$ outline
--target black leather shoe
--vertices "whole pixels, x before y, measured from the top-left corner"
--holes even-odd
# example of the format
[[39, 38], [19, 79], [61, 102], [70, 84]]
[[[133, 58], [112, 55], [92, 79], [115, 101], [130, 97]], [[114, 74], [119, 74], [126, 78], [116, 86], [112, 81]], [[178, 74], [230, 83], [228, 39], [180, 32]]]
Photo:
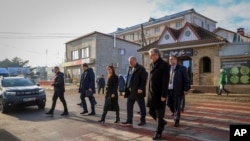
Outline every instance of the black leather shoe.
[[69, 115], [68, 112], [64, 112], [60, 115], [62, 116], [66, 116]]
[[179, 125], [179, 121], [175, 121], [174, 126], [174, 127], [178, 127]]
[[105, 120], [99, 120], [98, 122], [102, 124], [106, 123], [105, 122]]
[[120, 123], [120, 120], [117, 120], [113, 123]]
[[129, 122], [125, 121], [127, 122], [122, 122], [123, 125], [128, 126], [133, 125], [131, 124], [133, 123]]
[[44, 114], [48, 115], [46, 116], [53, 116], [53, 112], [50, 111]]
[[138, 125], [138, 126], [142, 126], [146, 124], [146, 122], [141, 121]]
[[89, 112], [87, 111], [83, 111], [83, 112], [79, 114], [84, 114]]
[[94, 115], [96, 114], [92, 112], [87, 115]]
[[157, 140], [161, 138], [161, 134], [157, 133], [156, 133], [154, 137], [151, 139], [156, 140]]
[[77, 103], [77, 105], [82, 106], [82, 103]]

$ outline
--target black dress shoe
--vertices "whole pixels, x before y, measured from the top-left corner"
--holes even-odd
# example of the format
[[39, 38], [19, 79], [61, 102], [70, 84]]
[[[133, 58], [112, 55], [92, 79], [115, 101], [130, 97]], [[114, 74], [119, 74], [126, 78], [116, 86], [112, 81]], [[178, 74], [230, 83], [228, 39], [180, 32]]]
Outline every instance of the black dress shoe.
[[120, 123], [120, 120], [119, 119], [114, 122], [115, 123]]
[[179, 125], [179, 121], [175, 121], [174, 126], [174, 127], [178, 127]]
[[79, 114], [84, 114], [89, 112], [87, 111], [83, 111], [83, 112]]
[[96, 114], [92, 112], [87, 115], [94, 115]]
[[46, 116], [53, 116], [53, 112], [50, 111], [44, 114], [48, 115]]
[[157, 133], [156, 133], [154, 137], [151, 139], [156, 140], [157, 140], [161, 138], [161, 134]]
[[125, 121], [127, 122], [122, 122], [122, 124], [128, 126], [132, 125], [132, 122], [129, 122]]
[[100, 120], [97, 122], [104, 124], [105, 122], [105, 120]]
[[142, 126], [146, 124], [146, 122], [141, 121], [138, 125], [138, 126]]
[[77, 103], [77, 105], [82, 106], [82, 103]]
[[64, 112], [60, 115], [62, 116], [66, 116], [69, 115], [68, 112]]

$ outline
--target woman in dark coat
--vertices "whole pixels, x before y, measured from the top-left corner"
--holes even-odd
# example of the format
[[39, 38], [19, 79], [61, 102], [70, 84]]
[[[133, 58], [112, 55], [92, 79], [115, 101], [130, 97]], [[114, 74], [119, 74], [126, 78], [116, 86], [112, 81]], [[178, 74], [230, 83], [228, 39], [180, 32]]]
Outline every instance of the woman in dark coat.
[[118, 77], [115, 73], [114, 67], [112, 66], [108, 66], [107, 69], [108, 74], [107, 85], [105, 99], [105, 101], [103, 109], [103, 113], [101, 118], [102, 119], [97, 122], [103, 123], [105, 122], [105, 118], [108, 111], [116, 111], [116, 121], [113, 123], [119, 123], [120, 121], [119, 112], [118, 95], [118, 91], [117, 93], [118, 87]]

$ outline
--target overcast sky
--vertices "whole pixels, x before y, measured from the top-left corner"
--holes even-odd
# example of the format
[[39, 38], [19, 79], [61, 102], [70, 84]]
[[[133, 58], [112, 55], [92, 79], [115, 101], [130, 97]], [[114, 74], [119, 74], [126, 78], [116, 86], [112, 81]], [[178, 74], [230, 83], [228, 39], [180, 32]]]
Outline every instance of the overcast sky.
[[250, 32], [250, 23], [249, 10], [250, 4], [249, 0], [184, 0], [186, 1], [180, 0], [0, 0], [0, 61], [6, 58], [11, 59], [15, 57], [20, 57], [21, 59], [30, 61], [29, 65], [34, 66], [45, 66], [43, 65], [53, 66], [63, 62], [65, 54], [65, 43], [73, 39], [91, 32], [96, 31], [106, 33], [110, 33], [116, 30], [118, 27], [123, 28], [146, 22], [151, 17], [158, 18], [193, 8], [199, 13], [218, 22], [216, 27], [222, 27], [234, 31], [239, 27], [244, 27], [246, 32]]

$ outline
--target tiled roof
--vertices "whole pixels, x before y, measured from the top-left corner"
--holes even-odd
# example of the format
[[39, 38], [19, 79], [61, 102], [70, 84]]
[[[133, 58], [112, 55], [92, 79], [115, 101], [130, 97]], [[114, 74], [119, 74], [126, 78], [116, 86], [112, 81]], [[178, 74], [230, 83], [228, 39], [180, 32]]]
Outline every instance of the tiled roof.
[[185, 23], [188, 25], [186, 25], [182, 28], [178, 30], [171, 29], [172, 28], [167, 27], [165, 28], [169, 28], [171, 32], [172, 31], [176, 33], [172, 33], [178, 36], [176, 36], [177, 40], [179, 35], [180, 37], [180, 34], [185, 27], [188, 26], [193, 29], [193, 31], [201, 38], [197, 40], [195, 40], [180, 42], [166, 44], [158, 45], [158, 42], [159, 40], [149, 45], [139, 49], [138, 52], [142, 52], [147, 51], [150, 49], [155, 47], [160, 49], [175, 48], [177, 49], [183, 47], [190, 46], [188, 47], [193, 46], [202, 45], [214, 43], [224, 43], [228, 42], [227, 40], [220, 36], [214, 33], [204, 29], [196, 25], [189, 23]]
[[[119, 34], [125, 32], [132, 31], [141, 27], [142, 24], [144, 27], [158, 23], [160, 23], [160, 22], [169, 20], [173, 19], [186, 15], [190, 13], [195, 13], [203, 17], [205, 17], [205, 16], [202, 15], [198, 13], [193, 9], [190, 9], [177, 13], [171, 15], [167, 15], [163, 17], [156, 19], [152, 18], [151, 17], [149, 21], [139, 24], [129, 27], [126, 28], [122, 30], [122, 28], [117, 28], [120, 30], [118, 30], [114, 33]], [[206, 17], [207, 18], [208, 19], [212, 21], [217, 22], [213, 20]]]

